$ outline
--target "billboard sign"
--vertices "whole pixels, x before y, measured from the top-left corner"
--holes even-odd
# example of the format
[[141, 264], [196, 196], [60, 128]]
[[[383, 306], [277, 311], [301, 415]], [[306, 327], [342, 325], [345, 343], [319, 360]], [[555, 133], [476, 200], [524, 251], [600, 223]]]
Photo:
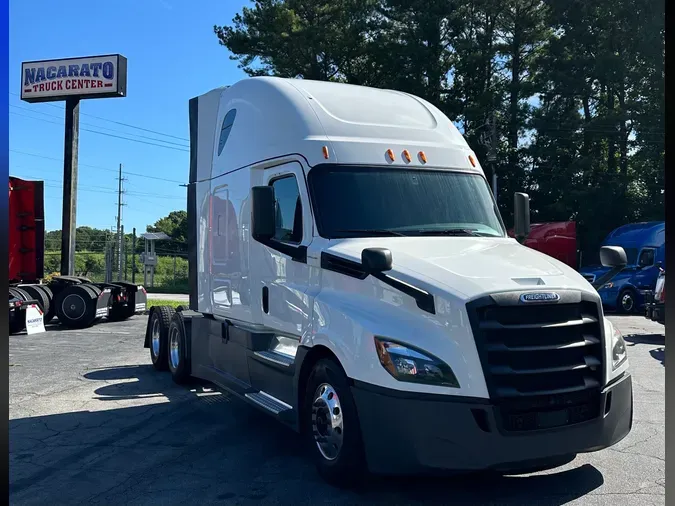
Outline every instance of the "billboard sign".
[[109, 55], [26, 62], [22, 62], [21, 83], [21, 99], [27, 102], [43, 102], [64, 100], [71, 97], [80, 99], [97, 98], [122, 97], [126, 96], [127, 74], [127, 59], [119, 54]]

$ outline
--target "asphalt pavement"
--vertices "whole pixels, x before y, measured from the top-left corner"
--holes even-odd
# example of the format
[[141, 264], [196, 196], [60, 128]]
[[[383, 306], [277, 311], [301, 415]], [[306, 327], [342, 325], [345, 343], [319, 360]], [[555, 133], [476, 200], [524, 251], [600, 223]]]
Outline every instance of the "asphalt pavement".
[[[142, 344], [147, 316], [137, 316], [125, 322], [100, 324], [85, 330], [69, 331], [51, 327], [45, 334], [10, 336], [9, 412], [10, 416], [10, 505], [76, 504], [103, 505], [260, 504], [291, 505], [345, 504], [535, 505], [664, 505], [664, 431], [665, 409], [664, 327], [640, 317], [611, 317], [626, 338], [634, 380], [635, 415], [632, 432], [614, 448], [580, 456], [564, 467], [527, 476], [494, 478], [481, 475], [450, 478], [372, 478], [364, 489], [358, 492], [335, 489], [324, 483], [299, 449], [299, 438], [293, 432], [245, 404], [204, 384], [181, 387], [174, 384], [168, 373], [156, 373]], [[392, 441], [392, 453], [396, 452], [396, 441]]]

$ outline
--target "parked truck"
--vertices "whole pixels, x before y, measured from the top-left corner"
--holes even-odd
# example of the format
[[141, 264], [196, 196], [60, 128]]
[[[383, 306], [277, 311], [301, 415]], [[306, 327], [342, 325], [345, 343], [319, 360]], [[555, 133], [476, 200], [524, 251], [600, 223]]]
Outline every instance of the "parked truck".
[[[576, 270], [580, 264], [579, 259], [580, 253], [577, 246], [577, 233], [576, 222], [572, 221], [565, 221], [561, 222], [554, 222], [532, 223], [529, 233], [521, 244], [546, 254], [562, 262]], [[513, 229], [509, 229], [508, 235], [515, 238], [515, 233]]]
[[144, 287], [135, 284], [121, 281], [110, 283], [95, 283], [85, 277], [75, 276], [56, 276], [44, 283], [44, 221], [43, 182], [25, 180], [15, 177], [9, 177], [9, 231], [8, 238], [9, 260], [9, 309], [10, 333], [17, 333], [25, 328], [25, 307], [36, 302], [43, 312], [44, 323], [50, 323], [55, 316], [61, 325], [76, 328], [88, 327], [103, 317], [113, 320], [122, 320], [146, 309], [147, 297]]
[[[622, 272], [611, 280], [597, 287], [603, 303], [606, 309], [628, 314], [643, 312], [646, 296], [654, 291], [661, 268], [665, 268], [665, 221], [627, 224], [617, 228], [606, 237], [602, 244], [606, 246], [618, 246], [623, 248], [626, 253], [628, 263]], [[581, 269], [581, 273], [589, 282], [593, 283], [608, 271], [608, 267], [595, 265]]]
[[653, 292], [649, 292], [645, 298], [645, 317], [649, 319], [665, 325], [665, 270], [661, 269]]
[[[260, 77], [210, 91], [189, 101], [190, 163], [188, 193], [189, 309], [151, 308], [144, 342], [156, 370], [168, 370], [178, 384], [192, 377], [210, 381], [302, 434], [322, 476], [332, 483], [349, 484], [362, 478], [366, 471], [388, 474], [491, 469], [503, 473], [522, 473], [559, 466], [579, 454], [613, 446], [630, 432], [633, 418], [632, 381], [623, 336], [604, 315], [598, 292], [573, 268], [509, 238], [479, 161], [453, 123], [435, 106], [410, 94], [335, 83]], [[529, 205], [526, 194], [516, 194], [516, 230], [521, 237], [529, 228]], [[617, 272], [627, 263], [623, 249], [608, 247], [600, 251], [603, 263]]]

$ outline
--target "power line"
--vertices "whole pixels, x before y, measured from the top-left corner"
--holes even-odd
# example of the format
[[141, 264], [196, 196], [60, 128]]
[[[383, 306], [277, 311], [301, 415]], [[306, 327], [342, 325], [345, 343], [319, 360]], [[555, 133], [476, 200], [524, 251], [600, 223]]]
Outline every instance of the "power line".
[[[185, 149], [185, 147], [180, 148], [141, 140], [112, 134], [95, 130], [84, 128], [80, 128], [80, 131], [84, 131], [110, 137], [139, 143], [147, 145], [165, 148], [188, 153], [190, 149]], [[13, 111], [9, 111], [10, 114], [13, 114], [18, 116], [61, 126], [61, 123], [55, 122], [40, 118], [36, 118], [31, 116], [19, 113]], [[163, 141], [156, 139], [160, 142], [164, 142], [169, 143], [169, 141]], [[175, 145], [182, 146], [175, 143], [170, 143]]]
[[[10, 152], [14, 152], [16, 153], [54, 161], [63, 162], [63, 158], [56, 158], [23, 151], [13, 149], [9, 149]], [[175, 180], [142, 174], [130, 172], [127, 171], [126, 174], [151, 179], [167, 182], [175, 183], [180, 184], [184, 184], [184, 182]], [[78, 165], [81, 166], [93, 168], [100, 170], [114, 172], [118, 170], [89, 164], [79, 163], [78, 161]]]
[[[160, 135], [167, 137], [185, 141], [189, 141], [189, 139], [172, 135], [141, 127], [109, 119], [86, 113], [80, 112], [80, 115], [88, 116], [97, 119], [104, 121], [110, 122], [122, 126]], [[46, 103], [45, 105], [56, 108], [56, 109], [63, 110], [63, 108], [51, 103]], [[15, 96], [20, 97], [20, 94], [13, 92], [9, 92], [10, 94]]]
[[[49, 114], [41, 111], [37, 111], [27, 108], [18, 106], [13, 104], [9, 104], [10, 106], [20, 110], [29, 112], [33, 114], [40, 114], [52, 118], [61, 119], [61, 117], [53, 114]], [[187, 146], [183, 143], [176, 143], [169, 141], [165, 141], [161, 139], [141, 135], [137, 135], [137, 137], [150, 140], [187, 148], [189, 148], [189, 143]], [[87, 125], [118, 133], [129, 134], [129, 132], [104, 127], [96, 124], [84, 122], [80, 122], [80, 125]], [[57, 123], [45, 120], [42, 118], [35, 118], [29, 117], [32, 119], [44, 121], [50, 123], [58, 124]]]

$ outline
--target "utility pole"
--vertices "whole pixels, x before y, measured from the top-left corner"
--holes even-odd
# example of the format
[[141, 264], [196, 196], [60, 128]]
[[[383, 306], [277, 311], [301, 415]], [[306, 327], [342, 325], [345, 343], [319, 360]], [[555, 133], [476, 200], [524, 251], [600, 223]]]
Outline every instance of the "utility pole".
[[61, 267], [61, 275], [73, 275], [75, 267], [76, 231], [76, 208], [78, 169], [79, 123], [79, 98], [75, 97], [66, 98], [65, 111], [64, 167], [62, 215]]
[[123, 254], [123, 239], [121, 223], [122, 217], [122, 206], [124, 205], [122, 201], [123, 189], [122, 185], [123, 181], [122, 174], [122, 164], [119, 165], [118, 188], [117, 223], [117, 261], [118, 281], [122, 281], [123, 260], [122, 262]]
[[497, 153], [496, 155], [497, 147], [497, 137], [496, 120], [494, 111], [491, 111], [489, 120], [490, 124], [490, 128], [488, 154], [488, 161], [492, 170], [492, 189], [495, 200], [497, 200], [497, 180], [496, 167]]
[[131, 273], [132, 279], [132, 283], [135, 283], [136, 258], [136, 231], [135, 226], [132, 230], [133, 235], [132, 236], [132, 275]]

